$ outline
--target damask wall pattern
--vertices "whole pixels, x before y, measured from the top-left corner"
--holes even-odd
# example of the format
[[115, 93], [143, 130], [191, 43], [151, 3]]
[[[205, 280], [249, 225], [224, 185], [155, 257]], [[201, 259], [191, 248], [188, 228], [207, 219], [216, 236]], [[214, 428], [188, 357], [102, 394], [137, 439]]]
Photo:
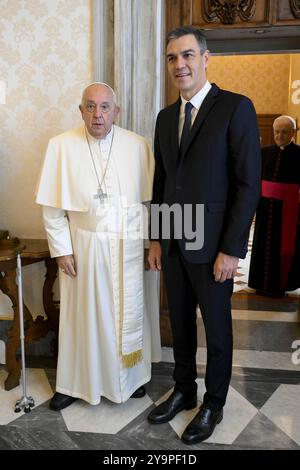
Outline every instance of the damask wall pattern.
[[290, 54], [275, 54], [273, 55], [263, 55], [223, 56], [211, 56], [208, 70], [208, 77], [210, 81], [215, 82], [222, 88], [246, 95], [251, 98], [254, 103], [257, 113], [262, 114], [266, 114], [287, 113], [288, 108], [289, 92]]
[[[289, 95], [290, 95], [288, 111], [288, 115], [293, 116], [296, 120], [299, 129], [300, 125], [300, 54], [291, 54], [290, 80], [290, 90]], [[298, 130], [297, 135], [296, 142], [299, 146], [300, 142], [300, 131]]]
[[40, 208], [34, 204], [34, 194], [39, 173], [47, 143], [49, 138], [81, 123], [81, 118], [78, 108], [81, 91], [91, 80], [92, 75], [91, 52], [91, 0], [0, 0], [0, 79], [6, 83], [7, 96], [5, 105], [0, 105], [0, 227], [9, 229], [13, 235], [25, 237], [40, 238], [46, 237], [42, 228]]

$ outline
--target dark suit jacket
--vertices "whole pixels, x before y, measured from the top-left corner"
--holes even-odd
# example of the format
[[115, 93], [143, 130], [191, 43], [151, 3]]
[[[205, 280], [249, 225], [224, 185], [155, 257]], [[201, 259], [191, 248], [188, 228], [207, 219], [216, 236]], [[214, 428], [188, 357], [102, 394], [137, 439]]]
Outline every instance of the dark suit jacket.
[[[179, 162], [178, 131], [179, 114], [181, 99], [161, 111], [157, 118], [155, 136], [155, 156], [156, 164], [152, 204], [190, 204], [194, 207], [198, 204], [204, 204], [204, 246], [198, 250], [186, 250], [184, 237], [178, 242], [185, 258], [192, 263], [204, 263], [213, 262], [219, 251], [241, 258], [246, 256], [249, 231], [251, 223], [259, 198], [260, 188], [261, 154], [255, 109], [252, 103], [247, 97], [219, 89], [214, 83], [202, 104], [190, 132], [190, 137], [184, 153]], [[170, 246], [170, 240], [160, 238], [163, 253], [167, 254]]]

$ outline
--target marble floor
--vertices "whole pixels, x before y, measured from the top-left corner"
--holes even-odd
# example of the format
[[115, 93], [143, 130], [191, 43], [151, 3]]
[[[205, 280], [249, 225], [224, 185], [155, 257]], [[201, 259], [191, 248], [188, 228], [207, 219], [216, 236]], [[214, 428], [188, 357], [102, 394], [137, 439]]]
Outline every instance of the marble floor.
[[[300, 325], [298, 321], [298, 294], [294, 293], [283, 299], [260, 297], [246, 289], [234, 294], [233, 301], [234, 349], [233, 373], [223, 420], [206, 442], [192, 446], [192, 450], [203, 449], [300, 449]], [[140, 399], [130, 399], [124, 404], [116, 405], [103, 398], [99, 406], [91, 406], [79, 400], [61, 412], [53, 412], [48, 408], [49, 400], [55, 388], [55, 363], [53, 358], [27, 357], [28, 394], [34, 397], [36, 404], [30, 413], [14, 413], [15, 402], [21, 395], [21, 387], [6, 392], [3, 385], [6, 375], [4, 366], [0, 366], [0, 449], [55, 449], [74, 450], [78, 449], [117, 450], [186, 450], [186, 446], [180, 440], [181, 433], [198, 410], [182, 411], [169, 423], [154, 426], [147, 423], [147, 414], [171, 392], [173, 385], [172, 377], [173, 357], [171, 348], [163, 348], [163, 362], [153, 365], [152, 381], [146, 385], [147, 395]], [[199, 316], [198, 385], [198, 399], [200, 404], [203, 396], [206, 353], [202, 321]]]

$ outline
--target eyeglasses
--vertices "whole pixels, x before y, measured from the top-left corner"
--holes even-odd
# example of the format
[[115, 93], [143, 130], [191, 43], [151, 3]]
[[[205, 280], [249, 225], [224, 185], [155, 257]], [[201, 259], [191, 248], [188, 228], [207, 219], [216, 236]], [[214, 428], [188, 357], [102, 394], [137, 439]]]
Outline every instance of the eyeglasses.
[[90, 113], [94, 113], [96, 110], [98, 106], [99, 108], [101, 113], [105, 113], [109, 112], [112, 108], [112, 105], [108, 103], [105, 103], [98, 105], [95, 103], [87, 103], [85, 106], [85, 110]]

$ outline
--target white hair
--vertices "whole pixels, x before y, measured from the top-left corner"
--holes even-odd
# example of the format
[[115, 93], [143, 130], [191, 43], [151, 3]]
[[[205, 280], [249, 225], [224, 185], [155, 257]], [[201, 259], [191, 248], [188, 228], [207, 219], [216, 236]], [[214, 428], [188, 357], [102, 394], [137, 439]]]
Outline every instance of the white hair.
[[96, 82], [98, 81], [90, 83], [88, 86], [87, 85], [83, 91], [81, 100], [81, 104], [83, 104], [84, 99], [85, 95], [86, 92], [89, 87], [93, 85], [101, 85], [107, 87], [111, 92], [113, 97], [113, 101], [115, 105], [117, 103], [115, 91], [107, 84], [103, 82]]
[[290, 121], [292, 125], [292, 129], [295, 130], [297, 130], [297, 126], [296, 121], [293, 117], [286, 115], [282, 115], [278, 117], [274, 120], [273, 127], [274, 125], [277, 121], [279, 121], [283, 119], [288, 120]]

